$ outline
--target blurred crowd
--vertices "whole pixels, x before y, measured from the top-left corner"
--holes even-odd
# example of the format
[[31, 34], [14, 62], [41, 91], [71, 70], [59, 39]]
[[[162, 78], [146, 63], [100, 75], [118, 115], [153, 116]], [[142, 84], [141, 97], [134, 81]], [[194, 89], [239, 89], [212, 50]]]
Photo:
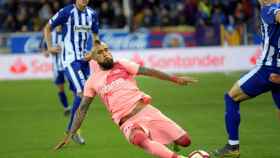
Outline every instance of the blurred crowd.
[[[131, 19], [129, 23], [132, 29], [136, 30], [140, 28], [148, 28], [158, 26], [169, 26], [188, 25], [193, 26], [202, 25], [208, 25], [213, 26], [222, 24], [226, 26], [227, 29], [233, 29], [236, 25], [245, 24], [256, 21], [254, 19], [258, 10], [258, 5], [257, 0], [130, 0]], [[15, 32], [40, 31], [50, 17], [61, 8], [70, 3], [74, 0], [0, 0], [0, 32]], [[99, 12], [101, 28], [123, 28], [128, 25], [127, 19], [124, 13], [123, 0], [91, 0], [89, 5]], [[252, 27], [255, 26], [253, 22]]]
[[[25, 32], [40, 31], [44, 25], [45, 25], [49, 18], [53, 16], [60, 9], [69, 4], [75, 0], [0, 0], [0, 22], [1, 20], [0, 29], [1, 32]], [[99, 13], [101, 26], [103, 28], [121, 28], [125, 27], [126, 23], [126, 19], [123, 13], [122, 0], [91, 0], [89, 6], [93, 7]]]
[[224, 24], [235, 23], [237, 24], [245, 22], [254, 16], [254, 12], [258, 9], [258, 5], [257, 0], [133, 0], [134, 20], [136, 27], [166, 26], [189, 25], [195, 26], [199, 23], [203, 22], [209, 25]]

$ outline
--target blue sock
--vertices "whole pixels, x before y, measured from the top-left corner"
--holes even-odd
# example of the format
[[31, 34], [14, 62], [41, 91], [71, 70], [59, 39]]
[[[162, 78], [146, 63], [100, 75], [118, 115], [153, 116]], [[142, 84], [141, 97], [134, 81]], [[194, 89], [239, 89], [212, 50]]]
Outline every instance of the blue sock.
[[69, 124], [68, 125], [67, 131], [69, 131], [71, 128], [73, 122], [74, 116], [79, 106], [81, 101], [81, 97], [77, 96], [75, 96], [73, 104], [71, 111], [71, 115]]
[[225, 115], [225, 119], [226, 127], [229, 138], [229, 140], [239, 140], [239, 131], [240, 119], [240, 107], [239, 102], [236, 102], [227, 94], [226, 93], [224, 97], [226, 109]]
[[67, 97], [64, 91], [62, 92], [58, 92], [59, 99], [64, 108], [67, 108], [68, 106], [68, 102]]

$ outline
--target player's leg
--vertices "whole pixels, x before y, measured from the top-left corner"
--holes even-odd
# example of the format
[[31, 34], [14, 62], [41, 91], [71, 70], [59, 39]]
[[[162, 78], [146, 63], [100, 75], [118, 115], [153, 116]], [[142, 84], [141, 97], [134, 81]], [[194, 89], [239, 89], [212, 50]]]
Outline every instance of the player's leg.
[[250, 96], [249, 96], [243, 92], [237, 83], [236, 83], [227, 94], [226, 93], [224, 97], [225, 107], [225, 120], [226, 128], [229, 138], [229, 142], [227, 142], [231, 145], [235, 145], [239, 144], [239, 127], [241, 118], [240, 117], [240, 102], [241, 102], [250, 98]]
[[239, 152], [239, 135], [240, 115], [240, 107], [239, 103], [244, 100], [249, 99], [250, 97], [242, 91], [238, 84], [236, 82], [229, 92], [224, 95], [225, 109], [225, 121], [226, 129], [228, 136], [228, 143], [222, 148], [215, 150], [214, 153], [216, 156], [223, 157], [239, 157], [240, 153]]
[[190, 147], [191, 141], [190, 137], [186, 134], [185, 134], [179, 138], [178, 139], [174, 141], [174, 143], [183, 147], [188, 147], [189, 145]]
[[[268, 73], [266, 73], [266, 71], [259, 68], [257, 68], [252, 70], [241, 78], [238, 82], [234, 84], [234, 85], [229, 92], [225, 94], [224, 98], [225, 104], [225, 121], [226, 129], [228, 136], [228, 143], [223, 147], [214, 151], [214, 154], [219, 157], [239, 157], [240, 153], [239, 152], [239, 127], [241, 118], [240, 115], [240, 102], [241, 102], [256, 96], [269, 90], [268, 85]], [[266, 80], [263, 79], [265, 78]]]
[[180, 158], [180, 156], [166, 147], [166, 146], [159, 143], [150, 139], [147, 135], [140, 127], [133, 129], [130, 135], [130, 142], [135, 145], [143, 149], [147, 152], [157, 157], [162, 158]]
[[71, 113], [70, 121], [68, 125], [68, 131], [71, 128], [75, 113], [78, 108], [80, 104], [83, 93], [83, 89], [87, 78], [89, 74], [89, 67], [88, 63], [84, 62], [73, 62], [71, 65], [67, 66], [66, 71], [66, 75], [69, 76], [70, 80], [73, 84], [75, 91], [75, 95], [72, 108]]
[[59, 84], [57, 85], [58, 91], [58, 96], [60, 101], [63, 106], [64, 110], [64, 115], [66, 116], [70, 114], [71, 110], [70, 106], [68, 104], [68, 100], [64, 90], [64, 84]]
[[[172, 151], [164, 145], [177, 141], [177, 143], [181, 145], [188, 146], [190, 143], [189, 137], [185, 131], [174, 122], [168, 118], [157, 109], [150, 105], [148, 105], [143, 109], [135, 116], [121, 126], [121, 129], [125, 136], [131, 143], [140, 147], [157, 157], [166, 158], [166, 157], [171, 158], [173, 157], [178, 158], [185, 157], [178, 155]], [[144, 120], [143, 118], [149, 118]]]
[[62, 71], [58, 71], [57, 74], [57, 76], [55, 80], [55, 83], [58, 89], [58, 96], [62, 106], [63, 106], [64, 110], [64, 115], [66, 115], [70, 114], [71, 109], [68, 105], [68, 101], [67, 97], [65, 93], [64, 84], [65, 83], [64, 72]]
[[[81, 101], [83, 89], [86, 79], [88, 75], [82, 71], [81, 64], [79, 63], [75, 63], [74, 61], [74, 63], [66, 67], [65, 72], [66, 75], [69, 81], [73, 87], [75, 94], [71, 112], [71, 114], [67, 129], [67, 131], [69, 131], [72, 125], [75, 113], [79, 106]], [[75, 142], [81, 144], [85, 144], [85, 142], [84, 140], [78, 132], [77, 134], [72, 137]]]

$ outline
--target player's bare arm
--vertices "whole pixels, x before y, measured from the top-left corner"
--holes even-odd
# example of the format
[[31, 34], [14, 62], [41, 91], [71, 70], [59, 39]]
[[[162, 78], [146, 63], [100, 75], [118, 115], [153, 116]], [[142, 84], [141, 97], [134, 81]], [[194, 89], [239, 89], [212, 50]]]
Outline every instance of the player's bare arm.
[[44, 29], [44, 34], [45, 40], [47, 44], [47, 52], [54, 54], [61, 52], [61, 48], [58, 46], [59, 47], [54, 47], [52, 46], [51, 37], [51, 28], [50, 24], [46, 24], [45, 28]]
[[80, 127], [85, 118], [90, 105], [93, 99], [94, 98], [87, 97], [83, 97], [80, 105], [74, 117], [74, 119], [72, 127], [70, 130], [70, 133], [74, 134], [74, 133], [78, 132], [77, 131]]
[[64, 138], [55, 148], [55, 150], [58, 150], [64, 146], [64, 145], [68, 143], [72, 135], [76, 133], [77, 131], [81, 126], [85, 118], [90, 105], [93, 99], [94, 98], [87, 97], [83, 97], [80, 105], [78, 109], [75, 114], [72, 126], [69, 132]]
[[151, 68], [143, 67], [141, 65], [138, 71], [138, 74], [141, 75], [149, 76], [154, 77], [159, 79], [164, 80], [170, 81], [180, 85], [188, 85], [189, 83], [193, 83], [197, 82], [197, 80], [187, 76], [180, 76], [170, 75], [164, 72], [162, 72], [158, 70]]
[[86, 61], [90, 61], [92, 58], [92, 51], [93, 53], [97, 46], [98, 47], [101, 43], [101, 42], [99, 38], [98, 34], [94, 33], [91, 35], [93, 35], [92, 46], [92, 48], [90, 52], [85, 54], [85, 59]]
[[279, 23], [280, 23], [280, 10], [278, 11], [277, 12], [275, 18], [276, 22]]

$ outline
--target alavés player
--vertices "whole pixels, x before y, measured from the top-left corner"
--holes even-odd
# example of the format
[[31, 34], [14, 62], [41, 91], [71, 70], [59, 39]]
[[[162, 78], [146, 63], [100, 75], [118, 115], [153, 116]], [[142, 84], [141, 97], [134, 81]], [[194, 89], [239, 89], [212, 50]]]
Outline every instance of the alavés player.
[[280, 85], [279, 83], [280, 67], [280, 4], [277, 0], [259, 0], [261, 7], [261, 20], [263, 48], [262, 55], [259, 60], [257, 66], [238, 80], [230, 90], [224, 97], [225, 103], [225, 120], [226, 128], [228, 136], [228, 141], [226, 145], [222, 148], [215, 150], [214, 153], [217, 157], [240, 157], [239, 147], [239, 127], [241, 118], [240, 117], [240, 108], [239, 104], [244, 101], [255, 97], [263, 93], [267, 92], [271, 92], [274, 101], [278, 110], [278, 114], [280, 119]]
[[[86, 50], [88, 39], [92, 33], [93, 39], [93, 50], [96, 45], [97, 41], [99, 41], [98, 33], [99, 29], [99, 23], [97, 14], [94, 10], [87, 6], [90, 0], [76, 0], [74, 4], [71, 4], [63, 8], [52, 17], [46, 25], [44, 31], [45, 38], [48, 47], [48, 51], [52, 52], [59, 48], [52, 45], [51, 40], [51, 30], [55, 28], [60, 25], [62, 26], [62, 39], [63, 43], [61, 48], [62, 50], [61, 57], [64, 69], [66, 76], [71, 84], [72, 84], [75, 91], [75, 95], [71, 112], [71, 116], [66, 133], [70, 130], [75, 112], [79, 106], [83, 92], [84, 84], [88, 77], [89, 73], [89, 65], [86, 59], [87, 55], [85, 54], [90, 54], [91, 51]], [[77, 134], [73, 136], [73, 140], [81, 144], [85, 143], [84, 139], [77, 133]]]
[[[65, 81], [64, 70], [61, 59], [61, 51], [60, 49], [56, 49], [56, 51], [48, 52], [47, 49], [46, 43], [42, 41], [42, 47], [44, 55], [47, 57], [50, 55], [51, 55], [52, 61], [53, 79], [54, 83], [58, 89], [58, 95], [60, 102], [64, 109], [64, 115], [66, 116], [71, 113], [71, 108], [68, 104], [68, 100], [66, 95], [64, 87]], [[62, 39], [61, 30], [61, 26], [58, 26], [57, 28], [52, 31], [52, 39], [51, 41], [53, 46], [57, 46], [61, 45]], [[71, 90], [72, 88], [71, 83], [70, 85], [69, 84]]]

